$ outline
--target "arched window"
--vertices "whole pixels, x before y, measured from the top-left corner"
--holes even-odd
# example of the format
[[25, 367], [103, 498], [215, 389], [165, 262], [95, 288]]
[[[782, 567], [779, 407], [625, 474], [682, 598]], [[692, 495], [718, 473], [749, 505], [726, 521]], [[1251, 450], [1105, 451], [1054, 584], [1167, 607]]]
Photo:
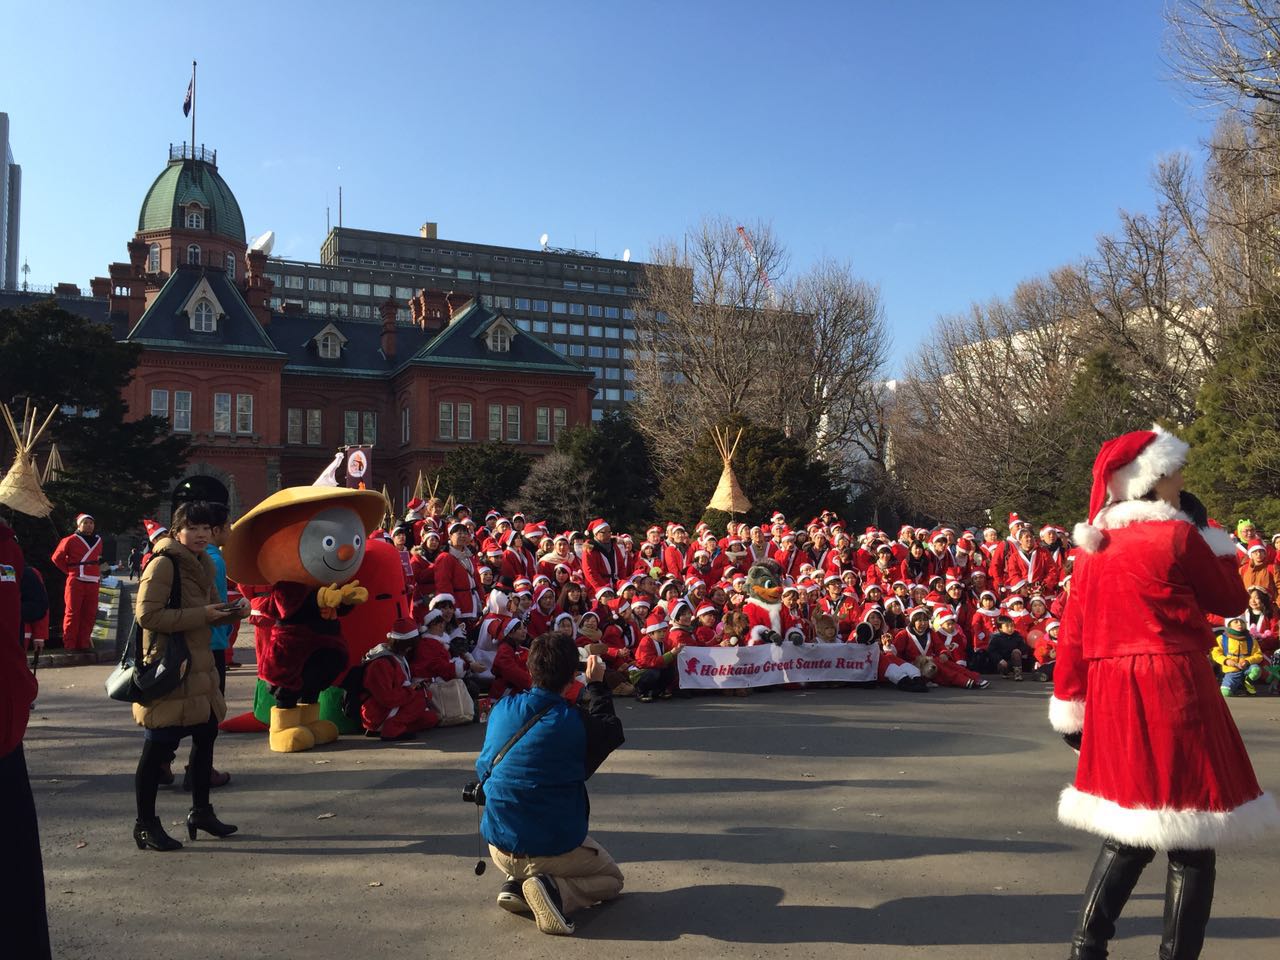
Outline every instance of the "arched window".
[[204, 214], [203, 210], [200, 206], [193, 204], [187, 210], [185, 220], [185, 225], [187, 229], [198, 230], [204, 229]]
[[210, 333], [216, 331], [216, 318], [213, 305], [208, 299], [202, 298], [195, 305], [192, 316], [192, 329], [196, 332], [203, 332]]
[[187, 249], [187, 264], [201, 265], [201, 249], [199, 245], [195, 244], [190, 244]]
[[228, 252], [225, 256], [225, 267], [228, 278], [234, 281], [236, 276], [236, 258], [233, 252]]
[[497, 352], [508, 352], [510, 347], [510, 336], [507, 330], [501, 326], [496, 326], [489, 332], [488, 345], [490, 350]]
[[153, 273], [159, 272], [160, 268], [160, 263], [161, 249], [159, 243], [154, 243], [149, 246], [148, 263], [148, 272]]
[[326, 333], [319, 339], [319, 356], [324, 359], [338, 359], [340, 355], [340, 344], [337, 336], [331, 333]]

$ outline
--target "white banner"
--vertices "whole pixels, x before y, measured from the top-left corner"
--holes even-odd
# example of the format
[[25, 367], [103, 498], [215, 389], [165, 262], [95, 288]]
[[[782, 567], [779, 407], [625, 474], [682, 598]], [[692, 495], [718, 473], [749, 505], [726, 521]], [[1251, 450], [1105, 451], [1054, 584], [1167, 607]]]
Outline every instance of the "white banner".
[[864, 682], [876, 680], [881, 646], [852, 643], [798, 645], [786, 642], [734, 647], [684, 647], [677, 658], [680, 687], [687, 689], [736, 688], [807, 682]]

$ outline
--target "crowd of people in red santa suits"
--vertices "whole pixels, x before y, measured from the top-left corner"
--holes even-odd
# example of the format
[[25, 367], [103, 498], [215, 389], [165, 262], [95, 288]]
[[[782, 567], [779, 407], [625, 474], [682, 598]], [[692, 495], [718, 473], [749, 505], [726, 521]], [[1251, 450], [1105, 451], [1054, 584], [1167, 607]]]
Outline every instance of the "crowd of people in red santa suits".
[[[1038, 530], [1011, 515], [1011, 536], [903, 526], [895, 536], [869, 527], [855, 535], [830, 511], [799, 527], [777, 513], [761, 524], [730, 523], [722, 536], [701, 523], [691, 531], [679, 523], [652, 526], [638, 539], [597, 518], [583, 531], [554, 532], [518, 513], [508, 517], [492, 511], [478, 521], [464, 505], [447, 514], [439, 500], [414, 501], [404, 520], [387, 535], [400, 552], [416, 623], [425, 632], [411, 658], [403, 658], [398, 672], [384, 665], [389, 690], [432, 679], [463, 679], [474, 690], [494, 698], [531, 686], [524, 658], [528, 640], [550, 630], [563, 632], [607, 662], [606, 680], [617, 695], [636, 695], [642, 702], [670, 696], [678, 689], [674, 660], [681, 647], [749, 645], [767, 642], [867, 642], [881, 644], [880, 679], [913, 691], [933, 686], [986, 687], [985, 674], [1052, 676], [1058, 616], [1069, 588], [1071, 555], [1064, 531], [1049, 525]], [[760, 603], [747, 574], [761, 561], [776, 574], [781, 604]]]

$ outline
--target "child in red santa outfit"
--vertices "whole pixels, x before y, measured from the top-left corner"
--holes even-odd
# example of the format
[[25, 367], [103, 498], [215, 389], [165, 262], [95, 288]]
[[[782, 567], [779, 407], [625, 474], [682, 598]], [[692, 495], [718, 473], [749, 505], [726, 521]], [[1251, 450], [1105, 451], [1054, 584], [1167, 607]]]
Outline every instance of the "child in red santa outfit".
[[1057, 816], [1065, 824], [1103, 836], [1104, 842], [1087, 887], [1069, 956], [1081, 960], [1104, 958], [1118, 918], [1142, 872], [1160, 851], [1169, 859], [1161, 956], [1165, 960], [1198, 958], [1211, 909], [1218, 846], [1254, 844], [1265, 831], [1280, 827], [1280, 812], [1272, 796], [1262, 791], [1205, 653], [1213, 641], [1205, 615], [1234, 616], [1247, 604], [1228, 534], [1210, 527], [1202, 504], [1181, 489], [1188, 444], [1158, 428], [1122, 435], [1103, 444], [1094, 464], [1088, 523], [1077, 525], [1072, 538], [1083, 550], [1075, 562], [1072, 592], [1060, 633], [1049, 721], [1080, 751], [1075, 780], [1061, 795]]
[[389, 741], [413, 739], [418, 732], [438, 726], [439, 716], [432, 708], [427, 688], [429, 679], [413, 677], [409, 662], [415, 657], [420, 638], [419, 628], [412, 619], [403, 618], [396, 621], [387, 635], [387, 642], [371, 649], [365, 656], [364, 683], [365, 698], [361, 706], [361, 719], [367, 735]]

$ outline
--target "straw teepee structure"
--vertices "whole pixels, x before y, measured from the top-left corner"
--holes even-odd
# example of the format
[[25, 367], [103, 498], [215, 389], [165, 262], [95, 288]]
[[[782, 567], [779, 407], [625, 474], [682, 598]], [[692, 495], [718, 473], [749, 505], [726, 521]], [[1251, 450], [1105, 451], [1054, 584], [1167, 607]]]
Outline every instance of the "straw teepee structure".
[[43, 484], [56, 481], [67, 471], [56, 442], [51, 445], [48, 458], [41, 479]]
[[37, 414], [29, 405], [24, 412], [21, 430], [14, 420], [7, 406], [0, 403], [0, 411], [16, 448], [14, 463], [8, 472], [0, 482], [0, 502], [14, 510], [34, 517], [46, 517], [52, 512], [53, 506], [43, 492], [32, 452], [35, 446], [55, 415], [57, 407], [52, 408], [38, 430], [36, 426]]
[[750, 510], [751, 503], [739, 483], [733, 470], [731, 462], [742, 436], [743, 431], [740, 427], [731, 446], [728, 440], [728, 428], [723, 431], [717, 426], [714, 430], [716, 447], [722, 458], [723, 468], [718, 484], [708, 504], [708, 508], [732, 514], [742, 514]]

